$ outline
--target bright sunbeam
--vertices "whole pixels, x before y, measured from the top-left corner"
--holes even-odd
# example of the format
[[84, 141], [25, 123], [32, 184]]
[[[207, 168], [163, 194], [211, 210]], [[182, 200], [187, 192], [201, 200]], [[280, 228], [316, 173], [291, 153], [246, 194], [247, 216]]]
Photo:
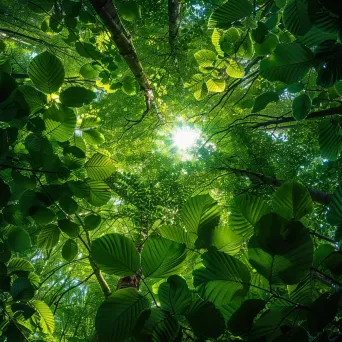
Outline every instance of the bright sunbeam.
[[187, 127], [180, 127], [175, 130], [175, 131], [172, 136], [173, 144], [175, 146], [180, 150], [185, 151], [190, 149], [196, 145], [196, 144], [200, 139], [200, 132], [198, 129]]

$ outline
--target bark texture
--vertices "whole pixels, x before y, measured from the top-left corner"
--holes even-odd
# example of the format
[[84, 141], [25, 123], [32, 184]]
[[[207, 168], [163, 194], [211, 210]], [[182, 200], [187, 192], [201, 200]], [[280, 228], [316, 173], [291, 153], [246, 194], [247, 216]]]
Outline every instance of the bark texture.
[[168, 6], [169, 28], [169, 42], [170, 52], [172, 53], [177, 49], [178, 43], [178, 38], [179, 30], [181, 22], [181, 4], [180, 0], [168, 0]]

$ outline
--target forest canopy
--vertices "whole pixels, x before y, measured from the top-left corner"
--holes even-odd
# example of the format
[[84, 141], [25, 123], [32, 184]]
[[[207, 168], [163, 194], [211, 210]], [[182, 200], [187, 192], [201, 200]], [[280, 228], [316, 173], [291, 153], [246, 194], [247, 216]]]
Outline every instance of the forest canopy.
[[342, 342], [342, 127], [342, 3], [331, 0], [0, 0], [0, 342], [51, 341], [69, 342], [180, 341]]

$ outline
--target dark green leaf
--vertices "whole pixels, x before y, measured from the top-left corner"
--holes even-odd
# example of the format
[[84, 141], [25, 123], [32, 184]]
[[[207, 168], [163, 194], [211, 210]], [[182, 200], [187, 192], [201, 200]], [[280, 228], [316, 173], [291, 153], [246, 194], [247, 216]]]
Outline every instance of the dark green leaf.
[[73, 86], [63, 90], [60, 94], [60, 100], [65, 106], [70, 107], [82, 107], [83, 105], [90, 104], [96, 97], [95, 93], [90, 90], [83, 87], [77, 86]]

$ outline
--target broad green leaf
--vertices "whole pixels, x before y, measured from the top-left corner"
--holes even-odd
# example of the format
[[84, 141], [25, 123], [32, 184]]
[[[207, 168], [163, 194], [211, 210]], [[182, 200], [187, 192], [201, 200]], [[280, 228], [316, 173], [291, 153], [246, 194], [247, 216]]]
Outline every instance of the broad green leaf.
[[333, 225], [338, 226], [342, 224], [342, 186], [338, 186], [334, 192], [330, 202], [329, 201], [329, 206], [330, 210], [328, 212], [327, 219], [329, 223]]
[[251, 275], [246, 265], [237, 259], [229, 255], [222, 252], [214, 251], [210, 250], [202, 255], [202, 262], [204, 266], [193, 271], [194, 285], [200, 293], [204, 294], [206, 299], [213, 301], [215, 305], [222, 305], [231, 300], [233, 296], [237, 294], [243, 295], [248, 292]]
[[229, 216], [229, 226], [232, 231], [237, 234], [243, 237], [247, 238], [251, 237], [254, 233], [254, 227], [257, 221], [264, 215], [269, 212], [270, 212], [270, 208], [266, 201], [265, 202], [262, 198], [251, 195], [240, 195], [234, 199], [232, 205], [231, 212]]
[[313, 203], [309, 192], [306, 187], [299, 183], [294, 181], [285, 182], [274, 194], [272, 202], [274, 211], [285, 218], [299, 220], [304, 216], [311, 213], [313, 210]]
[[31, 246], [31, 240], [30, 236], [27, 231], [20, 227], [12, 227], [9, 232], [7, 236], [7, 241], [11, 249], [12, 250], [16, 252], [22, 252], [30, 248]]
[[122, 83], [121, 90], [127, 95], [131, 96], [136, 94], [139, 90], [138, 84], [134, 78], [130, 76], [127, 76], [123, 78], [121, 82]]
[[310, 113], [312, 104], [311, 98], [306, 94], [301, 94], [294, 99], [292, 103], [292, 109], [294, 118], [298, 121], [305, 119], [308, 114]]
[[280, 99], [278, 93], [273, 91], [269, 91], [271, 92], [266, 92], [258, 96], [255, 100], [254, 106], [253, 107], [252, 112], [255, 113], [259, 112], [266, 108], [269, 103], [274, 102], [278, 102]]
[[86, 130], [82, 131], [82, 136], [87, 143], [95, 145], [100, 145], [104, 143], [105, 142], [105, 138], [103, 134], [96, 129], [88, 129], [90, 130]]
[[267, 302], [261, 299], [249, 299], [242, 303], [242, 304], [237, 311], [235, 311], [229, 320], [227, 325], [228, 329], [233, 335], [238, 336], [245, 335], [251, 330], [253, 326], [253, 322], [255, 318], [259, 313], [261, 311], [265, 308], [266, 303]]
[[97, 333], [102, 341], [116, 341], [118, 342], [125, 341], [133, 336], [133, 331], [140, 313], [151, 306], [148, 298], [132, 288], [124, 288], [116, 291], [101, 304], [97, 312], [95, 320], [95, 325]]
[[30, 210], [30, 216], [35, 220], [36, 224], [44, 225], [49, 223], [54, 219], [55, 215], [54, 211], [52, 209], [44, 207], [45, 206], [39, 206], [35, 207], [31, 207]]
[[216, 93], [223, 92], [225, 89], [225, 80], [223, 79], [209, 79], [206, 81], [206, 85], [209, 92]]
[[116, 168], [110, 158], [100, 153], [95, 153], [87, 162], [85, 165], [85, 168], [89, 177], [95, 180], [103, 180], [107, 178], [114, 172]]
[[281, 81], [288, 84], [291, 84], [302, 80], [312, 66], [313, 62], [314, 56], [310, 49], [298, 43], [291, 43], [289, 44], [283, 43], [278, 45], [272, 55], [263, 59], [260, 65], [260, 75], [270, 81]]
[[307, 323], [309, 330], [311, 334], [315, 334], [322, 331], [329, 323], [333, 321], [337, 313], [339, 308], [340, 294], [336, 293], [331, 295], [328, 293], [324, 293], [314, 301], [310, 307], [310, 309], [307, 314]]
[[84, 225], [86, 230], [90, 231], [96, 229], [101, 223], [101, 216], [97, 214], [88, 214], [84, 219]]
[[214, 29], [211, 38], [212, 44], [214, 45], [215, 49], [218, 54], [218, 55], [223, 56], [224, 54], [220, 46], [220, 41], [221, 35], [219, 31], [220, 30]]
[[[308, 231], [305, 227], [298, 222], [293, 223], [289, 222], [288, 225], [279, 226], [275, 225], [270, 226], [271, 223], [260, 224], [258, 236], [254, 235], [250, 240], [248, 246], [248, 252], [249, 260], [252, 266], [272, 284], [276, 285], [283, 284], [293, 285], [300, 282], [309, 273], [313, 258], [313, 243]], [[272, 241], [272, 237], [266, 238], [270, 230], [278, 241]], [[281, 239], [282, 230], [285, 238]], [[272, 229], [278, 229], [273, 233]], [[275, 254], [276, 251], [280, 254]], [[265, 248], [269, 253], [264, 250]]]
[[127, 20], [128, 21], [133, 21], [137, 20], [141, 18], [141, 6], [137, 2], [130, 0], [119, 6], [119, 12], [123, 19]]
[[13, 312], [17, 312], [19, 311], [24, 317], [26, 319], [30, 318], [36, 311], [30, 306], [26, 304], [20, 303], [14, 303], [11, 305], [11, 309]]
[[228, 76], [232, 77], [233, 78], [238, 78], [238, 79], [243, 77], [245, 72], [244, 69], [244, 67], [240, 64], [236, 62], [233, 60], [231, 60], [226, 70]]
[[206, 96], [208, 92], [207, 87], [203, 80], [203, 76], [200, 74], [194, 74], [191, 79], [190, 82], [185, 83], [185, 88], [189, 88], [194, 94], [194, 96], [197, 100], [201, 100], [202, 99]]
[[53, 0], [30, 0], [27, 5], [29, 9], [37, 13], [44, 13], [48, 12], [52, 9], [54, 2]]
[[186, 313], [192, 302], [192, 295], [184, 279], [177, 275], [173, 275], [168, 278], [166, 282], [162, 283], [159, 287], [158, 291], [158, 295], [161, 305], [161, 309], [165, 310], [169, 312], [174, 315], [183, 315]]
[[11, 295], [15, 301], [22, 300], [28, 301], [29, 300], [33, 298], [34, 294], [34, 289], [32, 285], [28, 279], [21, 277], [17, 277], [13, 282], [11, 288]]
[[60, 92], [60, 100], [65, 106], [70, 107], [81, 107], [84, 105], [90, 104], [96, 97], [96, 94], [92, 91], [86, 88], [78, 86], [72, 86]]
[[269, 33], [263, 42], [259, 44], [258, 43], [254, 44], [255, 54], [259, 56], [265, 56], [273, 53], [279, 43], [279, 40], [277, 35], [272, 33]]
[[191, 232], [187, 232], [182, 228], [178, 226], [170, 226], [164, 225], [159, 228], [159, 230], [160, 234], [165, 238], [179, 243], [184, 244], [189, 248], [193, 247], [197, 239], [197, 234]]
[[172, 241], [162, 238], [151, 238], [144, 244], [143, 249], [141, 255], [141, 259], [142, 271], [145, 278], [165, 278], [173, 274], [180, 272], [183, 268], [183, 264], [186, 258], [186, 254], [185, 245]]
[[77, 41], [75, 44], [76, 50], [80, 56], [90, 59], [96, 60], [100, 60], [102, 56], [102, 55], [95, 46], [89, 43], [81, 42]]
[[289, 0], [286, 5], [283, 11], [283, 21], [285, 26], [287, 30], [289, 30], [292, 34], [302, 36], [304, 35], [312, 28], [313, 24], [309, 14], [309, 7], [308, 0]]
[[67, 261], [71, 261], [77, 256], [78, 252], [78, 247], [77, 243], [73, 240], [72, 239], [68, 239], [64, 244], [62, 250], [62, 257]]
[[34, 271], [34, 268], [32, 264], [27, 260], [20, 258], [12, 258], [9, 262], [7, 266], [8, 270], [8, 274], [24, 271], [25, 272], [30, 272]]
[[80, 232], [80, 228], [79, 225], [72, 221], [68, 219], [60, 219], [62, 220], [58, 220], [58, 226], [62, 232], [66, 233], [69, 237], [73, 238], [78, 236]]
[[84, 78], [93, 79], [97, 78], [99, 75], [99, 70], [97, 70], [97, 66], [89, 63], [84, 65], [80, 68], [80, 73]]
[[110, 274], [114, 274], [121, 277], [131, 276], [138, 271], [140, 264], [140, 259], [138, 251], [130, 239], [120, 234], [112, 233], [114, 234], [107, 234], [99, 238], [94, 240], [91, 246], [92, 257], [99, 268], [104, 272]]
[[338, 81], [334, 84], [336, 85], [334, 86], [336, 91], [338, 94], [338, 95], [342, 96], [342, 81]]
[[43, 333], [48, 334], [52, 334], [54, 331], [55, 325], [53, 313], [51, 311], [48, 305], [42, 301], [38, 300], [33, 300], [31, 303], [37, 313], [37, 318], [36, 316], [35, 320], [39, 325]]
[[303, 279], [304, 280], [297, 284], [299, 285], [288, 286], [290, 297], [291, 300], [295, 302], [303, 305], [308, 306], [319, 297], [320, 293], [319, 292], [319, 288], [316, 283], [312, 276], [311, 277], [307, 277]]
[[43, 93], [34, 88], [34, 87], [26, 85], [23, 85], [18, 88], [19, 90], [23, 95], [27, 104], [28, 104], [31, 114], [34, 114], [44, 108], [47, 103], [47, 96]]
[[224, 332], [225, 328], [225, 321], [223, 316], [220, 311], [216, 308], [214, 304], [208, 301], [204, 301], [200, 298], [196, 298], [193, 302], [186, 315], [186, 319], [188, 320], [190, 326], [193, 330], [195, 335], [201, 339], [214, 338], [218, 338]]
[[317, 28], [317, 27], [313, 26], [310, 31], [305, 34], [304, 36], [300, 37], [297, 38], [296, 42], [300, 43], [310, 48], [313, 47], [320, 45], [323, 42], [329, 40], [336, 40], [336, 33], [327, 33]]
[[221, 225], [214, 230], [211, 237], [211, 244], [216, 247], [218, 251], [224, 252], [231, 255], [238, 253], [241, 249], [244, 238], [240, 235], [236, 234], [231, 228], [230, 226], [226, 225]]
[[1, 195], [0, 200], [0, 208], [5, 206], [7, 204], [11, 197], [11, 190], [9, 186], [5, 183], [4, 183], [2, 179], [0, 179], [0, 191]]
[[184, 205], [181, 213], [183, 221], [188, 232], [197, 234], [199, 240], [196, 244], [199, 248], [208, 247], [211, 243], [212, 234], [214, 229], [218, 226], [220, 218], [220, 212], [217, 203], [208, 193], [204, 195], [198, 195], [189, 199]]
[[338, 121], [333, 119], [323, 119], [319, 124], [319, 135], [318, 139], [320, 147], [321, 155], [326, 158], [332, 161], [336, 161], [340, 154], [342, 147], [342, 142], [341, 127]]
[[28, 73], [32, 81], [37, 88], [44, 93], [51, 94], [57, 91], [62, 85], [64, 81], [64, 74], [65, 76], [64, 68], [60, 60], [54, 55], [47, 51], [46, 51], [33, 58], [29, 65], [28, 69]]
[[76, 123], [76, 118], [75, 114], [72, 109], [68, 108], [56, 103], [54, 103], [44, 114], [44, 120], [46, 128], [46, 132], [51, 140], [56, 140], [60, 142], [63, 142], [71, 138], [71, 137], [74, 132], [75, 127]]
[[68, 214], [73, 214], [77, 211], [78, 207], [78, 205], [76, 201], [70, 196], [65, 194], [60, 197], [59, 202], [60, 207]]
[[57, 225], [53, 224], [49, 224], [41, 228], [37, 238], [37, 243], [38, 247], [45, 249], [50, 249], [56, 246], [59, 240], [60, 232], [60, 230]]
[[223, 52], [229, 56], [234, 55], [235, 55], [242, 43], [241, 33], [240, 29], [233, 27], [231, 27], [223, 33], [224, 34], [220, 37], [219, 44], [220, 48]]
[[169, 313], [160, 309], [156, 308], [152, 308], [143, 312], [140, 316], [137, 322], [135, 332], [136, 341], [140, 342], [149, 341], [175, 341], [176, 338], [179, 332], [180, 326], [176, 319]]
[[14, 79], [7, 73], [3, 71], [0, 71], [0, 92], [1, 90], [0, 97], [0, 103], [4, 101], [9, 98], [12, 93], [17, 87], [18, 86]]
[[252, 14], [253, 8], [252, 2], [248, 0], [228, 0], [222, 5], [213, 11], [209, 19], [208, 28], [218, 28], [227, 29], [231, 26], [234, 21], [240, 20]]
[[88, 190], [88, 194], [86, 198], [86, 199], [90, 204], [94, 206], [99, 207], [107, 203], [109, 200], [111, 196], [111, 190], [107, 184], [105, 182], [97, 180], [90, 179], [86, 179], [86, 185]]
[[199, 66], [206, 68], [207, 67], [213, 67], [216, 60], [216, 53], [210, 50], [200, 50], [194, 54], [194, 56]]

